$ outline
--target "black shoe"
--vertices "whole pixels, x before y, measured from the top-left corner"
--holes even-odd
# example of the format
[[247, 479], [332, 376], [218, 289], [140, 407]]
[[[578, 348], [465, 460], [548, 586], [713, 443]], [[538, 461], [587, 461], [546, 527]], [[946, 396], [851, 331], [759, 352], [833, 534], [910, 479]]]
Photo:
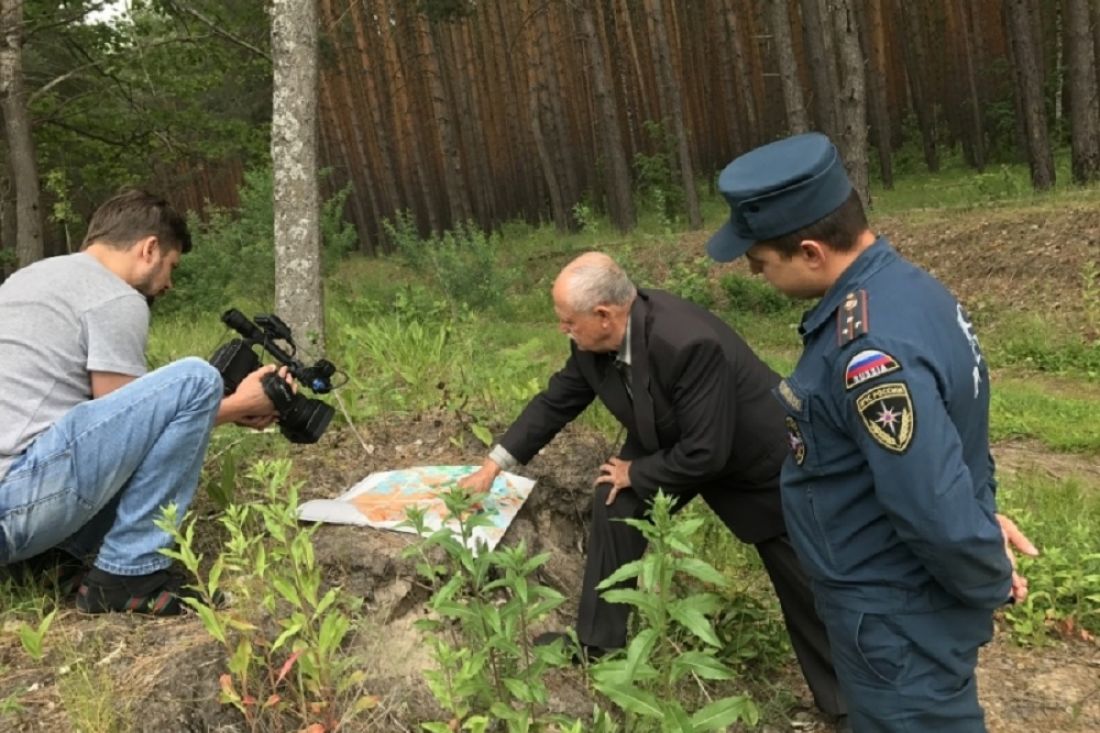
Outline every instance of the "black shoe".
[[585, 644], [581, 644], [578, 652], [571, 636], [564, 632], [545, 632], [534, 638], [533, 643], [537, 646], [548, 646], [561, 640], [566, 650], [573, 649], [571, 660], [572, 664], [577, 665], [594, 662], [612, 650]]
[[[204, 600], [199, 592], [185, 586], [188, 580], [180, 575], [164, 570], [147, 575], [135, 576], [115, 575], [94, 567], [88, 573], [78, 591], [76, 603], [78, 609], [86, 613], [132, 612], [158, 616], [177, 616], [188, 606], [182, 599]], [[224, 596], [216, 590], [213, 601], [216, 607], [224, 603]]]
[[56, 588], [59, 596], [67, 597], [75, 593], [88, 569], [82, 560], [58, 548], [52, 548], [40, 554], [22, 561], [3, 567], [1, 571], [0, 580], [7, 578], [24, 585], [33, 584]]

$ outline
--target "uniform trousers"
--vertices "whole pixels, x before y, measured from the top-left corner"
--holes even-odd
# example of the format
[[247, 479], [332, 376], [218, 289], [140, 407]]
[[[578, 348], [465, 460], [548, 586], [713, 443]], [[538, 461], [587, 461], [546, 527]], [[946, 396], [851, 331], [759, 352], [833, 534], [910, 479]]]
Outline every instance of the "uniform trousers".
[[850, 705], [849, 719], [854, 733], [914, 733], [928, 731], [940, 733], [984, 733], [986, 729], [981, 708], [978, 702], [975, 672], [979, 648], [992, 637], [992, 611], [958, 606], [929, 612], [877, 614], [858, 611], [819, 601], [819, 611], [826, 624], [841, 687]]
[[[615, 650], [626, 645], [630, 605], [608, 603], [601, 598], [596, 586], [620, 567], [641, 558], [647, 545], [644, 535], [620, 519], [644, 517], [647, 504], [632, 490], [620, 491], [611, 507], [605, 504], [610, 487], [605, 484], [597, 488], [594, 496], [587, 557], [576, 628], [581, 644]], [[779, 599], [785, 624], [799, 663], [819, 709], [830, 714], [844, 714], [846, 707], [833, 667], [826, 630], [816, 612], [811, 587], [787, 537], [783, 534], [754, 544]], [[693, 493], [676, 494], [678, 510], [694, 497]], [[701, 496], [707, 500], [707, 491]]]

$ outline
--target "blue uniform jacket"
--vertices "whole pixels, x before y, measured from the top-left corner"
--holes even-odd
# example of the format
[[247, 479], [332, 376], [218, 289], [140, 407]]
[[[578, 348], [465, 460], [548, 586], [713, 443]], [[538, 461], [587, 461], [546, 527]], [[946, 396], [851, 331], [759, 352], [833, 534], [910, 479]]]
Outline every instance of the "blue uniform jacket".
[[821, 601], [869, 613], [924, 612], [959, 605], [991, 609], [1007, 602], [1012, 573], [996, 518], [994, 466], [988, 444], [989, 382], [987, 367], [969, 319], [957, 300], [933, 277], [900, 257], [882, 237], [857, 258], [814, 309], [805, 314], [801, 327], [805, 350], [793, 374], [774, 390], [786, 409], [790, 452], [782, 471], [782, 503], [791, 539]]

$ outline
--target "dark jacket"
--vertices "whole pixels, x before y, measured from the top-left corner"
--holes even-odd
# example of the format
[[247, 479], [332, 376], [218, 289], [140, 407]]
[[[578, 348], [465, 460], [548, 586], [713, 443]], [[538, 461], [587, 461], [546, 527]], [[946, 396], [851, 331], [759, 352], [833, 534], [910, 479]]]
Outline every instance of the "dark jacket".
[[689, 302], [660, 291], [640, 290], [631, 311], [631, 397], [614, 365], [615, 354], [580, 351], [574, 345], [565, 366], [552, 376], [546, 389], [533, 399], [499, 442], [523, 464], [598, 397], [629, 433], [620, 455], [632, 461], [630, 476], [634, 491], [647, 498], [661, 488], [668, 493], [692, 494], [699, 492], [741, 540], [754, 543], [785, 533], [778, 491], [779, 472], [787, 450], [783, 410], [769, 393], [780, 380], [727, 324], [713, 314]]

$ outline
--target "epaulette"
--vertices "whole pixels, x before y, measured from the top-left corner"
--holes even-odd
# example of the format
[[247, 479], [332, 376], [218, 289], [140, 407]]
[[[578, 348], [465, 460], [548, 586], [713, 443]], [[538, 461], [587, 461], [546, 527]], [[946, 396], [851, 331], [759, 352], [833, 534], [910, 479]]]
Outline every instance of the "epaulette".
[[837, 310], [837, 338], [839, 346], [843, 346], [869, 332], [869, 320], [867, 291], [862, 289], [848, 293], [843, 304]]

